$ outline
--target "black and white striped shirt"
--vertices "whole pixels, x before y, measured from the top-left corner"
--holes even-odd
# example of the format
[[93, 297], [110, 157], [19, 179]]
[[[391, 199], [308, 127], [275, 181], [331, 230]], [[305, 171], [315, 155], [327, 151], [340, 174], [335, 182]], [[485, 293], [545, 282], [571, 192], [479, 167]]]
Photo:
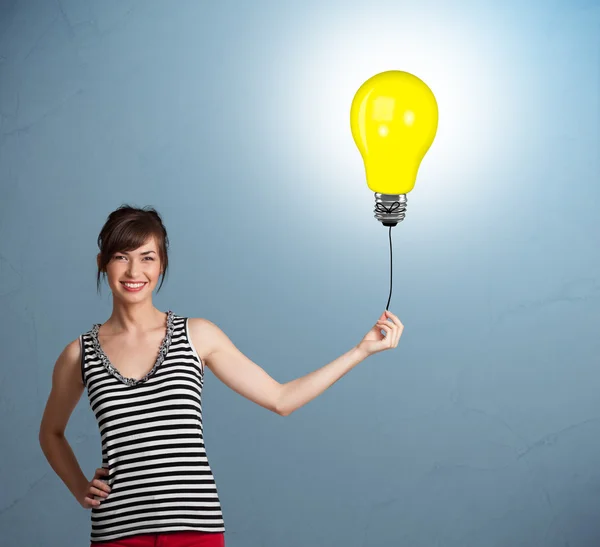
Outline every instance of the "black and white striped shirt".
[[110, 469], [106, 481], [112, 490], [107, 498], [101, 498], [101, 505], [91, 509], [91, 543], [103, 542], [140, 534], [193, 530], [208, 532], [225, 532], [223, 516], [216, 486], [204, 447], [201, 399], [204, 377], [204, 368], [189, 336], [187, 318], [178, 316], [169, 311], [167, 315], [167, 331], [154, 367], [144, 378], [137, 380], [123, 377], [111, 364], [98, 341], [98, 324], [80, 337], [83, 350], [81, 364], [83, 381], [87, 389], [89, 402], [97, 420], [101, 437], [103, 467]]

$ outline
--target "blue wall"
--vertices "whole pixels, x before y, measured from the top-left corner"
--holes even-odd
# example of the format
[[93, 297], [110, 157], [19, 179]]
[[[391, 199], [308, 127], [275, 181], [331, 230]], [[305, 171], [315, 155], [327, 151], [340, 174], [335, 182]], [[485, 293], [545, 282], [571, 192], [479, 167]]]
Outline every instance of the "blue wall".
[[[8, 546], [76, 547], [87, 544], [89, 512], [82, 510], [45, 461], [36, 438], [55, 360], [65, 345], [111, 313], [110, 293], [95, 294], [96, 237], [108, 213], [123, 202], [155, 206], [164, 217], [172, 243], [172, 271], [155, 302], [159, 309], [209, 318], [223, 328], [242, 351], [282, 382], [322, 366], [357, 343], [383, 310], [388, 297], [389, 267], [387, 231], [373, 217], [373, 196], [364, 183], [363, 165], [349, 133], [348, 110], [355, 89], [372, 74], [390, 68], [409, 70], [423, 78], [439, 97], [440, 129], [409, 198], [408, 218], [394, 230], [394, 291], [390, 308], [406, 323], [399, 348], [368, 359], [325, 394], [286, 419], [273, 415], [236, 395], [208, 374], [204, 396], [207, 448], [223, 500], [228, 547], [335, 546], [356, 547], [532, 547], [597, 546], [600, 542], [600, 275], [598, 209], [600, 194], [600, 1], [476, 1], [266, 2], [15, 0], [0, 3], [0, 403], [0, 544]], [[100, 464], [100, 442], [93, 416], [84, 396], [73, 415], [66, 434], [87, 476]]]

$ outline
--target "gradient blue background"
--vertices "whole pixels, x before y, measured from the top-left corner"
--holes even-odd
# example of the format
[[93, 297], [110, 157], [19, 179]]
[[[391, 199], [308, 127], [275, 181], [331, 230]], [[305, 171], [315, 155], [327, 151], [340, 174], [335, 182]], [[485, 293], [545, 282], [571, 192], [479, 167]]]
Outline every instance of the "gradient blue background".
[[[600, 544], [600, 232], [598, 228], [600, 125], [600, 1], [363, 1], [359, 2], [2, 0], [0, 6], [0, 542], [4, 546], [76, 547], [88, 544], [89, 518], [51, 470], [38, 445], [38, 430], [55, 360], [66, 344], [110, 315], [111, 301], [106, 285], [100, 297], [95, 292], [96, 237], [109, 212], [123, 203], [155, 206], [164, 217], [172, 243], [171, 272], [154, 302], [160, 309], [209, 318], [223, 328], [242, 351], [282, 382], [324, 365], [356, 344], [383, 311], [389, 291], [388, 231], [373, 219], [373, 195], [365, 185], [362, 161], [350, 136], [348, 112], [354, 90], [373, 73], [391, 68], [413, 71], [433, 87], [440, 107], [440, 128], [409, 198], [408, 218], [394, 230], [394, 291], [390, 308], [405, 322], [405, 332], [398, 349], [369, 358], [319, 398], [287, 418], [278, 417], [236, 395], [208, 374], [204, 396], [207, 448], [223, 501], [229, 547], [435, 547], [582, 547]], [[100, 441], [85, 395], [74, 413], [66, 434], [87, 476], [100, 464]]]

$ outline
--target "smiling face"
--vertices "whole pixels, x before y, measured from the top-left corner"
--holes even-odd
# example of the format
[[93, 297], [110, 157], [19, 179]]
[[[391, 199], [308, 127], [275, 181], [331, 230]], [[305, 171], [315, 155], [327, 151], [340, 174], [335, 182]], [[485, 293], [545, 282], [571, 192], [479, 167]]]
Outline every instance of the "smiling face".
[[143, 245], [134, 250], [117, 252], [112, 255], [106, 267], [107, 281], [114, 297], [122, 299], [129, 302], [142, 300], [151, 295], [159, 280], [162, 271], [158, 245], [154, 238], [149, 238]]

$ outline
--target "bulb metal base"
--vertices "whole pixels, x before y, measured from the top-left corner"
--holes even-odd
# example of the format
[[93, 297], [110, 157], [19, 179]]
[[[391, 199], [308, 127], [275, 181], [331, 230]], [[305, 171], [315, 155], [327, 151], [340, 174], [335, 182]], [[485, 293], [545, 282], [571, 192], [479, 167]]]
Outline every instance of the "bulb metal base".
[[406, 194], [395, 195], [375, 193], [375, 218], [380, 221], [386, 227], [395, 226], [405, 218], [407, 203]]

